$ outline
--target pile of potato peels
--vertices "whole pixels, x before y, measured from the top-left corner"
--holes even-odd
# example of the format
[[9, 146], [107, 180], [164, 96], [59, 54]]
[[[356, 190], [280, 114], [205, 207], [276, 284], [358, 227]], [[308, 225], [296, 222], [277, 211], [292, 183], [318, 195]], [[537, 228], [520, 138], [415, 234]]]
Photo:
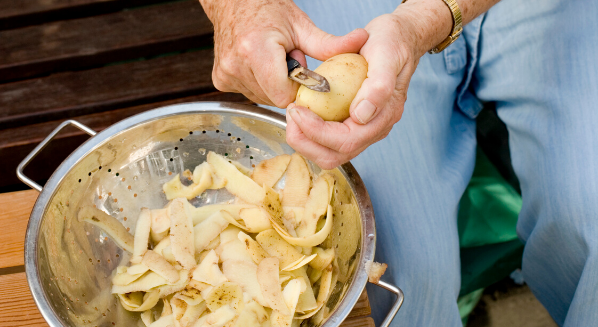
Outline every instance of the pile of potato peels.
[[[299, 326], [303, 320], [310, 318], [322, 320], [324, 310], [320, 310], [328, 300], [338, 272], [333, 248], [326, 249], [320, 246], [331, 232], [333, 220], [331, 201], [335, 183], [334, 176], [325, 172], [313, 177], [304, 158], [297, 154], [279, 156], [263, 161], [252, 170], [210, 151], [205, 162], [196, 167], [192, 173], [187, 170], [182, 174], [193, 183], [185, 186], [178, 175], [162, 186], [169, 203], [165, 208], [157, 209], [142, 208], [133, 237], [116, 218], [92, 206], [81, 207], [77, 218], [100, 227], [121, 247], [131, 254], [130, 266], [119, 266], [113, 279], [112, 293], [117, 294], [123, 307], [127, 310], [141, 313], [141, 319], [146, 326], [156, 327], [289, 326]], [[188, 202], [208, 189], [223, 188], [236, 197], [229, 203], [195, 207]], [[284, 174], [284, 189], [275, 188]]]

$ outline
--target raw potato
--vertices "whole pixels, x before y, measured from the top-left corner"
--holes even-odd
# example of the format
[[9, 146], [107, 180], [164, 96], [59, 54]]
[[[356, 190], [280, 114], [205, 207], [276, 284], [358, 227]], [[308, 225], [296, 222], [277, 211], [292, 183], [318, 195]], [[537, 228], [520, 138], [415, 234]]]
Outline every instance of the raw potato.
[[327, 60], [314, 70], [314, 71], [327, 79], [330, 85], [330, 92], [319, 92], [306, 88], [304, 85], [299, 88], [296, 99], [296, 104], [308, 108], [318, 115], [323, 119], [327, 121], [343, 121], [350, 116], [349, 108], [351, 104], [367, 75], [368, 65], [365, 59], [360, 54], [342, 54], [333, 57]]

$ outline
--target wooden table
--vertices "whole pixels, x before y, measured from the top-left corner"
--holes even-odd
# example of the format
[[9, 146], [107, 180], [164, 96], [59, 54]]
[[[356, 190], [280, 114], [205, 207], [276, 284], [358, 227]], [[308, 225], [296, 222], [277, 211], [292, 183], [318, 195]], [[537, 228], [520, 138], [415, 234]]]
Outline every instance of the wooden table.
[[[0, 224], [3, 230], [3, 235], [0, 239], [0, 327], [27, 326], [47, 326], [36, 306], [30, 293], [27, 285], [24, 266], [24, 241], [26, 228], [30, 213], [39, 193], [34, 190], [23, 191], [0, 194]], [[347, 327], [374, 327], [374, 322], [369, 316], [371, 311], [365, 290], [348, 319], [340, 326]]]
[[[212, 26], [197, 1], [138, 0], [0, 0], [0, 172], [0, 212], [0, 224], [4, 233], [0, 240], [0, 326], [47, 326], [31, 298], [26, 282], [23, 261], [23, 244], [28, 217], [38, 193], [32, 190], [16, 192], [9, 192], [27, 188], [15, 177], [16, 166], [36, 145], [65, 119], [75, 119], [98, 131], [137, 113], [167, 105], [184, 102], [212, 100], [251, 103], [241, 95], [217, 92], [211, 81], [213, 60], [212, 43]], [[28, 176], [42, 184], [65, 158], [88, 137], [73, 127], [61, 133], [24, 171]], [[356, 327], [373, 326], [367, 294], [364, 293], [348, 320], [342, 325]]]

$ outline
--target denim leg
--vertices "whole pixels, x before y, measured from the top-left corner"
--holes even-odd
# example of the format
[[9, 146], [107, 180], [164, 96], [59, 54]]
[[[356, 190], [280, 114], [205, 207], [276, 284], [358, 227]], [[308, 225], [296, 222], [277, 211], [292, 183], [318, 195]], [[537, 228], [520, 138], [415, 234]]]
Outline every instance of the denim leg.
[[[472, 174], [475, 157], [475, 122], [460, 111], [453, 109], [457, 94], [456, 90], [463, 80], [466, 58], [465, 43], [462, 39], [459, 50], [445, 60], [445, 55], [427, 55], [423, 57], [412, 80], [403, 117], [387, 138], [373, 145], [352, 161], [365, 183], [372, 200], [376, 217], [377, 235], [376, 259], [390, 265], [383, 279], [400, 287], [405, 293], [404, 305], [393, 322], [393, 326], [462, 326], [456, 302], [460, 286], [459, 246], [456, 219], [459, 200]], [[371, 19], [394, 10], [400, 1], [350, 1], [330, 0], [314, 1], [295, 1], [308, 14], [318, 27], [332, 34], [341, 35], [359, 27], [364, 27]], [[378, 325], [387, 313], [394, 299], [390, 293], [373, 286], [368, 288], [374, 318]], [[310, 67], [318, 66], [315, 61], [307, 61]]]
[[[456, 218], [459, 200], [472, 174], [475, 158], [475, 122], [458, 110], [452, 110], [456, 97], [456, 89], [461, 81], [461, 74], [451, 75], [446, 73], [443, 55], [427, 55], [422, 58], [415, 74], [412, 79], [403, 116], [387, 138], [373, 145], [352, 161], [365, 183], [373, 203], [376, 218], [377, 236], [376, 260], [390, 265], [383, 279], [400, 287], [405, 292], [405, 302], [391, 326], [462, 326], [456, 302], [460, 287], [459, 243]], [[378, 324], [382, 321], [394, 299], [389, 293], [374, 286], [367, 286], [374, 318]]]
[[513, 166], [521, 182], [523, 205], [518, 224], [518, 232], [525, 245], [523, 261], [523, 274], [530, 288], [560, 326], [598, 326], [598, 129], [598, 5], [597, 1], [569, 0], [504, 0], [487, 12], [481, 33], [481, 53], [472, 86], [479, 100], [496, 103], [498, 114], [508, 127]]

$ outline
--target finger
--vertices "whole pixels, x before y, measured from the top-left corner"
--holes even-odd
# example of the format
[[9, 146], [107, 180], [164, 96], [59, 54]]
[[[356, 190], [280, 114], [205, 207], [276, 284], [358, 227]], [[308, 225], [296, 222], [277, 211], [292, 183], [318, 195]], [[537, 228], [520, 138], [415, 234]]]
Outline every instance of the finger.
[[[229, 76], [225, 74], [219, 74], [213, 73], [213, 82], [215, 87], [219, 90], [223, 92], [229, 92], [240, 93], [252, 101], [256, 103], [268, 105], [272, 105], [268, 98], [262, 93], [257, 94], [243, 85], [241, 81], [234, 77]], [[253, 76], [253, 75], [245, 77], [248, 79], [253, 81], [254, 85], [258, 85]], [[257, 91], [261, 91], [259, 87]]]
[[342, 123], [330, 121], [325, 121], [308, 109], [294, 104], [290, 104], [287, 109], [287, 112], [305, 136], [312, 141], [323, 146], [339, 152], [346, 152], [342, 149], [346, 146], [346, 142], [352, 142], [355, 135], [350, 135], [351, 131], [349, 127]]
[[246, 81], [247, 89], [258, 97], [262, 100], [261, 104], [265, 104], [270, 106], [274, 106], [274, 104], [269, 98], [262, 88], [261, 88], [259, 83], [257, 80], [253, 71], [253, 69], [249, 69], [249, 74], [246, 75], [244, 79]]
[[308, 67], [307, 64], [305, 55], [302, 50], [297, 49], [293, 49], [289, 54], [289, 56], [298, 61], [302, 66], [306, 68]]
[[287, 111], [306, 138], [339, 153], [344, 154], [352, 158], [369, 146], [383, 138], [390, 130], [394, 124], [399, 119], [402, 112], [402, 106], [400, 105], [385, 108], [385, 110], [367, 125], [361, 125], [354, 122], [349, 118], [342, 123], [337, 122], [325, 121], [306, 108], [290, 104]]
[[257, 104], [272, 105], [267, 99], [265, 100], [262, 98], [253, 93], [243, 86], [239, 86], [241, 90], [237, 93], [241, 93], [246, 97], [253, 102]]
[[337, 152], [323, 146], [307, 138], [299, 127], [287, 111], [287, 121], [286, 136], [287, 142], [290, 146], [323, 169], [332, 169], [343, 163], [347, 162], [350, 158]]
[[366, 30], [362, 29], [357, 29], [343, 36], [335, 36], [327, 33], [318, 28], [310, 21], [305, 21], [297, 31], [298, 43], [298, 48], [302, 50], [305, 54], [316, 59], [323, 61], [333, 56], [344, 53], [358, 53], [361, 48], [368, 39], [368, 34]]
[[[362, 84], [350, 107], [350, 115], [353, 121], [359, 124], [366, 124], [376, 117], [376, 116], [387, 103], [390, 99], [395, 89], [397, 78], [401, 64], [398, 61], [397, 56], [393, 54], [383, 46], [372, 45], [372, 47], [369, 46], [363, 54], [368, 63], [368, 70], [367, 77]], [[376, 51], [370, 51], [373, 47], [377, 47]]]
[[288, 79], [288, 71], [286, 63], [286, 52], [284, 47], [280, 45], [270, 46], [270, 49], [263, 49], [261, 53], [269, 53], [266, 59], [258, 57], [252, 58], [251, 67], [258, 85], [263, 91], [269, 100], [276, 106], [280, 108], [286, 108], [289, 104], [295, 100], [296, 94], [300, 85]]

